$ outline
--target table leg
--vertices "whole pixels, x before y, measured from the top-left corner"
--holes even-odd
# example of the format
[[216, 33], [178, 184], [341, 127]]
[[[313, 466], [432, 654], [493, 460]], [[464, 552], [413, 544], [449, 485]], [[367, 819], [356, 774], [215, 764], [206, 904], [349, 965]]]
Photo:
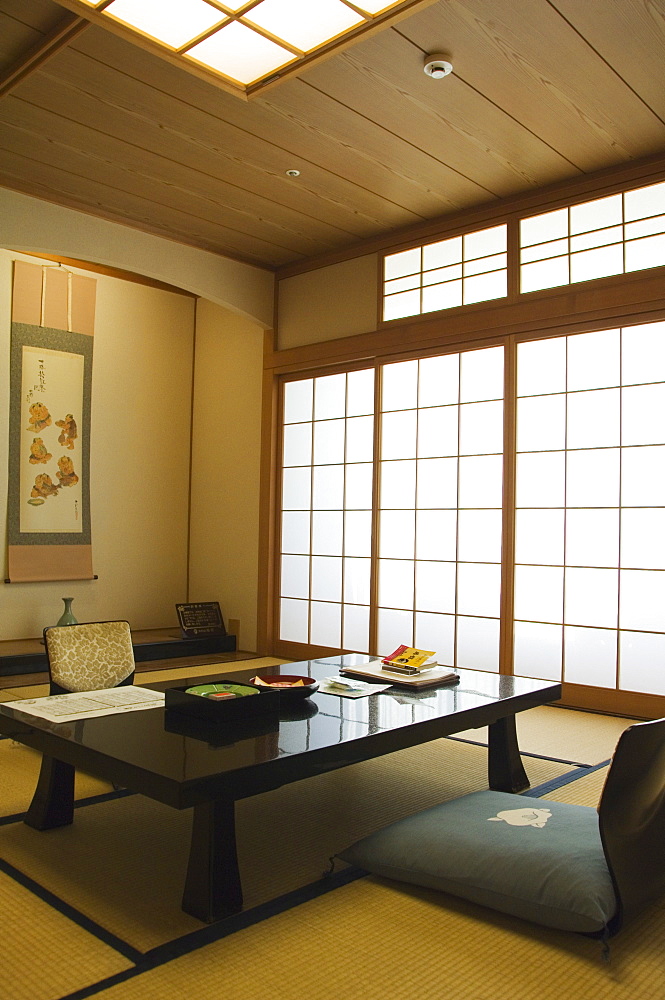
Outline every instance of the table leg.
[[489, 785], [491, 789], [517, 793], [530, 787], [530, 783], [522, 763], [518, 745], [515, 716], [511, 715], [500, 719], [489, 725], [488, 767]]
[[73, 820], [75, 768], [71, 764], [43, 755], [37, 786], [30, 805], [23, 821], [31, 827], [38, 830], [46, 830], [71, 824]]
[[194, 807], [190, 853], [182, 905], [184, 911], [200, 920], [210, 923], [242, 910], [243, 900], [236, 849], [234, 802], [224, 800], [203, 803]]

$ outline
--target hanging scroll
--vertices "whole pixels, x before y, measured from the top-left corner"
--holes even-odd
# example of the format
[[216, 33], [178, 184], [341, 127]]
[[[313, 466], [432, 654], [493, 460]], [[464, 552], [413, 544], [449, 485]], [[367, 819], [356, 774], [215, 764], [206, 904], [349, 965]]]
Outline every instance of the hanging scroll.
[[92, 362], [96, 282], [92, 278], [71, 274], [64, 269], [14, 262], [10, 374], [8, 538], [8, 572], [10, 582], [58, 581], [93, 578], [90, 515], [90, 429]]

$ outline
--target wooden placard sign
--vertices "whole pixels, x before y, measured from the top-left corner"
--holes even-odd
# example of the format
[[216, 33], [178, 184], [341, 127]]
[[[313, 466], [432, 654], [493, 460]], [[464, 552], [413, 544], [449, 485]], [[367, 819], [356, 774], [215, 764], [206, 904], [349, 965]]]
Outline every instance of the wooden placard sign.
[[219, 602], [197, 602], [193, 603], [176, 604], [176, 609], [182, 633], [185, 638], [193, 638], [203, 636], [223, 636], [227, 635], [221, 612]]

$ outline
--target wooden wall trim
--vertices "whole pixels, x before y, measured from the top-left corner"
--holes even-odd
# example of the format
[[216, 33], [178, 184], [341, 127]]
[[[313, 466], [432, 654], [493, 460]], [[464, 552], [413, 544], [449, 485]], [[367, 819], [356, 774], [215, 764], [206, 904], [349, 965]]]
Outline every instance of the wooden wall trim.
[[79, 259], [50, 254], [40, 253], [32, 251], [21, 251], [9, 250], [10, 253], [20, 253], [30, 257], [56, 262], [66, 267], [75, 267], [80, 269], [131, 282], [197, 299], [199, 296], [192, 292], [131, 271]]

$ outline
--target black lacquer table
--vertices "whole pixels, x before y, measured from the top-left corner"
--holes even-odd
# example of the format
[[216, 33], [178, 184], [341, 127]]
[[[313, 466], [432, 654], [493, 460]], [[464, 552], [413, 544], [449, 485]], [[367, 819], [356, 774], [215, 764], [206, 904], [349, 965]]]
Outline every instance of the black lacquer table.
[[[183, 911], [208, 923], [242, 910], [242, 893], [235, 840], [235, 801], [311, 776], [474, 728], [489, 726], [488, 781], [491, 788], [517, 792], [530, 787], [518, 750], [515, 713], [561, 698], [559, 683], [461, 669], [459, 683], [414, 691], [398, 687], [357, 700], [318, 692], [311, 698], [296, 702], [282, 699], [279, 715], [235, 723], [209, 723], [161, 708], [55, 724], [21, 713], [19, 704], [0, 707], [0, 732], [37, 750], [54, 762], [37, 788], [25, 821], [40, 831], [72, 823], [75, 767], [178, 809], [194, 808], [189, 862], [182, 903]], [[319, 679], [336, 674], [340, 667], [371, 663], [371, 658], [356, 653], [270, 667], [270, 673], [305, 675]], [[214, 681], [223, 675], [223, 667], [214, 674], [190, 679], [188, 684]], [[249, 680], [257, 667], [231, 674], [234, 681]], [[144, 685], [159, 690], [183, 685], [171, 681]]]

